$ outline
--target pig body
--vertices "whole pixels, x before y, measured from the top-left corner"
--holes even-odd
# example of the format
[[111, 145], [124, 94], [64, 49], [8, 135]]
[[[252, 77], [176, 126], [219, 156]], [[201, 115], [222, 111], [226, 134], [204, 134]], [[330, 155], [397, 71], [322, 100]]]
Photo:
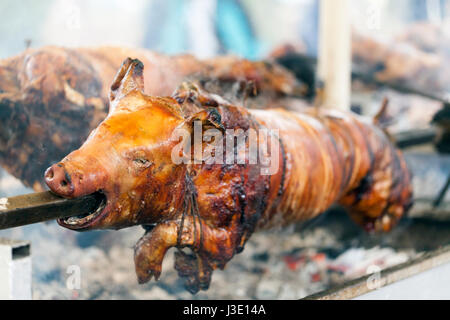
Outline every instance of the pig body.
[[[347, 207], [352, 217], [368, 230], [389, 231], [408, 208], [411, 202], [410, 174], [401, 155], [377, 126], [353, 114], [314, 110], [303, 114], [280, 109], [250, 110], [233, 104], [192, 84], [185, 84], [170, 98], [152, 97], [144, 94], [143, 65], [139, 61], [127, 59], [117, 74], [110, 91], [111, 107], [108, 116], [81, 147], [47, 170], [46, 181], [51, 190], [64, 197], [73, 198], [96, 192], [105, 194], [105, 203], [92, 215], [59, 220], [62, 226], [76, 230], [85, 230], [101, 228], [122, 228], [134, 225], [144, 225], [147, 231], [135, 246], [135, 263], [138, 280], [142, 283], [159, 277], [165, 253], [172, 247], [192, 249], [192, 255], [181, 251], [176, 252], [175, 268], [186, 281], [186, 288], [192, 292], [208, 288], [213, 270], [224, 267], [233, 256], [243, 250], [246, 242], [255, 230], [293, 223], [316, 216], [337, 202]], [[200, 139], [202, 159], [198, 159], [195, 149], [195, 126], [198, 122], [202, 133], [209, 131], [226, 135], [229, 130], [258, 133], [266, 130], [267, 135], [255, 135], [258, 142], [264, 141], [270, 156], [270, 164], [245, 158], [245, 162], [208, 161], [217, 156], [220, 145], [226, 151], [224, 157], [240, 154], [239, 144], [227, 149], [226, 139]], [[251, 150], [250, 134], [243, 141], [244, 150]], [[174, 149], [176, 154], [186, 161], [174, 161]]]

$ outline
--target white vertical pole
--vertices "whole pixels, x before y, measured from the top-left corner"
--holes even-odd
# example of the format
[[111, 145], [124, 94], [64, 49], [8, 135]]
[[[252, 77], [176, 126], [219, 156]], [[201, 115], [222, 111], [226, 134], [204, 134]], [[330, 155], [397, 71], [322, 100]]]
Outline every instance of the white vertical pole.
[[323, 106], [327, 108], [331, 108], [343, 110], [350, 110], [351, 74], [351, 36], [350, 13], [350, 0], [320, 0], [319, 21], [319, 49], [318, 78], [324, 83], [323, 102]]
[[32, 281], [31, 276], [31, 268], [30, 245], [28, 242], [20, 241], [16, 241], [4, 239], [0, 239], [0, 300], [28, 300], [32, 298], [31, 285]]

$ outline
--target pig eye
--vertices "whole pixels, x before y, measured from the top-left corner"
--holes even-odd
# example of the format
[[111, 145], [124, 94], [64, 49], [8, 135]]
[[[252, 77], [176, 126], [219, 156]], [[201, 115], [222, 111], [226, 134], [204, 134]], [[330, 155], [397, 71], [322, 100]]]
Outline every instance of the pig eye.
[[152, 162], [144, 158], [137, 158], [133, 160], [134, 164], [142, 168], [147, 168], [151, 166]]

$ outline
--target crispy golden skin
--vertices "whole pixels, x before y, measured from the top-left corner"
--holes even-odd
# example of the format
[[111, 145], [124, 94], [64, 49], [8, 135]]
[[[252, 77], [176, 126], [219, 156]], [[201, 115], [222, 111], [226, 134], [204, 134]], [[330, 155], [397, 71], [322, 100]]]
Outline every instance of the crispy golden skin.
[[[223, 57], [207, 60], [199, 60], [190, 55], [166, 56], [148, 50], [113, 47], [84, 48], [72, 49], [57, 47], [45, 47], [38, 49], [29, 49], [17, 56], [0, 61], [0, 165], [13, 175], [37, 191], [42, 190], [45, 185], [42, 179], [42, 173], [49, 165], [80, 146], [94, 128], [105, 118], [108, 108], [109, 86], [124, 58], [129, 56], [141, 59], [146, 65], [145, 83], [146, 93], [156, 96], [166, 96], [172, 94], [184, 78], [198, 78], [208, 82], [208, 86], [243, 99], [248, 95], [247, 106], [257, 101], [259, 107], [270, 104], [281, 97], [296, 93], [300, 88], [293, 75], [275, 63], [267, 61], [253, 62], [235, 57]], [[255, 90], [250, 90], [244, 86], [247, 81], [252, 81]]]
[[[192, 249], [192, 255], [179, 250], [176, 254], [175, 267], [180, 275], [186, 279], [186, 287], [192, 292], [208, 288], [213, 270], [224, 267], [233, 255], [242, 251], [246, 242], [255, 230], [280, 225], [285, 225], [317, 216], [335, 202], [348, 207], [351, 216], [368, 230], [389, 231], [409, 207], [411, 202], [410, 176], [402, 156], [393, 146], [382, 130], [370, 122], [353, 114], [330, 111], [303, 113], [290, 112], [283, 109], [251, 110], [232, 104], [191, 84], [185, 84], [170, 98], [153, 97], [143, 94], [143, 65], [140, 61], [128, 59], [124, 62], [111, 88], [111, 109], [108, 116], [81, 147], [47, 170], [46, 181], [51, 190], [64, 197], [72, 198], [96, 192], [103, 192], [107, 197], [106, 207], [90, 216], [59, 220], [62, 226], [76, 230], [107, 228], [122, 228], [134, 225], [144, 225], [147, 231], [135, 246], [135, 264], [139, 283], [147, 282], [153, 277], [158, 279], [165, 253], [172, 247]], [[258, 140], [264, 139], [277, 166], [271, 174], [263, 174], [266, 165], [262, 161], [239, 163], [200, 162], [176, 163], [172, 157], [174, 148], [191, 144], [192, 139], [186, 141], [173, 133], [181, 128], [189, 137], [195, 132], [195, 121], [201, 122], [201, 130], [212, 129], [224, 133], [231, 129], [240, 130], [279, 129], [272, 133], [273, 140], [258, 134]], [[198, 159], [192, 149], [182, 149], [190, 160]], [[202, 146], [207, 149], [213, 144], [203, 141]], [[249, 148], [250, 139], [245, 139], [245, 146]], [[229, 152], [236, 155], [237, 146]]]

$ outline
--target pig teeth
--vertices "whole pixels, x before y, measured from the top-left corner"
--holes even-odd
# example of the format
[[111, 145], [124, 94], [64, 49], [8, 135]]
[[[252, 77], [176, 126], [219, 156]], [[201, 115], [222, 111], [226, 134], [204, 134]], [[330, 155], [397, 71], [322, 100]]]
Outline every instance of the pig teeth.
[[106, 206], [106, 200], [104, 199], [98, 208], [92, 213], [85, 215], [78, 216], [74, 216], [70, 217], [63, 221], [67, 224], [72, 225], [84, 224], [90, 221], [99, 214], [101, 213]]

